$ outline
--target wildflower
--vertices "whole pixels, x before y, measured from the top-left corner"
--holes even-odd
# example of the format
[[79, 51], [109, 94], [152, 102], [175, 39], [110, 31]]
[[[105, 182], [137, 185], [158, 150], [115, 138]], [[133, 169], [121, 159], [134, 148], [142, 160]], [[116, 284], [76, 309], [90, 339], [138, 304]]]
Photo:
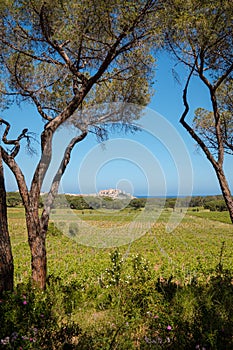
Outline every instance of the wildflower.
[[27, 301], [25, 299], [23, 302], [23, 305], [27, 305]]
[[167, 343], [170, 343], [171, 341], [169, 337], [166, 337]]
[[172, 328], [169, 324], [167, 327], [167, 331], [168, 329], [169, 331], [173, 329]]
[[154, 319], [158, 319], [159, 317], [160, 316], [156, 315], [155, 314]]
[[25, 336], [20, 337], [23, 339], [21, 340], [28, 340], [28, 338], [29, 337]]
[[3, 339], [1, 339], [1, 344], [5, 345], [8, 344], [9, 344], [10, 339], [11, 338], [7, 337]]
[[17, 339], [18, 335], [18, 333], [17, 332], [13, 332], [11, 335], [11, 339], [13, 342]]

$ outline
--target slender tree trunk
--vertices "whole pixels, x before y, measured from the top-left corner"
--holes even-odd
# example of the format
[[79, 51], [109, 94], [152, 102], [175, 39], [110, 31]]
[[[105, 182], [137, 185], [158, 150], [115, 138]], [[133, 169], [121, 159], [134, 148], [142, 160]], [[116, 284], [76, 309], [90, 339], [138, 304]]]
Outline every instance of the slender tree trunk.
[[224, 199], [229, 212], [230, 217], [232, 224], [233, 222], [233, 200], [230, 189], [229, 188], [228, 183], [223, 170], [222, 168], [216, 168], [215, 166], [215, 169], [219, 182]]
[[215, 129], [217, 137], [217, 141], [218, 159], [216, 160], [208, 147], [202, 139], [198, 135], [192, 127], [185, 121], [185, 117], [186, 117], [189, 111], [189, 105], [187, 99], [187, 92], [190, 80], [195, 68], [198, 56], [195, 61], [195, 62], [189, 74], [185, 87], [183, 91], [183, 101], [185, 108], [180, 119], [180, 122], [182, 125], [188, 132], [195, 141], [196, 141], [203, 151], [213, 167], [216, 173], [224, 199], [228, 209], [231, 221], [233, 224], [233, 201], [230, 189], [223, 169], [224, 155], [224, 147], [221, 128], [220, 120], [220, 116], [217, 104], [216, 94], [216, 90], [203, 75], [203, 70], [199, 71], [199, 75], [202, 80], [209, 89], [213, 110], [215, 122]]
[[38, 209], [34, 210], [30, 210], [26, 212], [26, 220], [28, 235], [28, 240], [30, 248], [31, 254], [31, 260], [32, 280], [35, 285], [42, 289], [46, 289], [47, 266], [46, 243], [46, 238], [47, 228], [44, 224], [42, 227], [39, 217]]
[[1, 147], [0, 150], [0, 294], [5, 291], [12, 291], [14, 284], [14, 269], [13, 258], [11, 248], [10, 236], [9, 236], [7, 216], [6, 197], [6, 193], [4, 179], [4, 175], [2, 162]]

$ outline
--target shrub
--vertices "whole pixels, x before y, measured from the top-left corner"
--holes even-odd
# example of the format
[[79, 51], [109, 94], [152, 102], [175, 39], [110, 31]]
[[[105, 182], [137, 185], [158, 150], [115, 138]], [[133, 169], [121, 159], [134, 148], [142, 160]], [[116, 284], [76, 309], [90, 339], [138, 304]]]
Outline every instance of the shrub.
[[61, 349], [69, 347], [71, 349], [73, 345], [73, 337], [77, 337], [81, 332], [80, 327], [76, 324], [69, 322], [65, 324], [59, 321], [58, 313], [55, 312], [54, 307], [56, 296], [55, 291], [49, 288], [47, 292], [41, 292], [36, 289], [30, 284], [18, 286], [14, 293], [5, 293], [2, 298], [0, 304], [0, 349], [52, 349], [56, 348]]
[[211, 200], [213, 201], [209, 201], [204, 204], [204, 209], [209, 209], [211, 211], [220, 211], [220, 212], [228, 210], [227, 209], [227, 208], [226, 204], [224, 200]]
[[[165, 278], [157, 274], [148, 261], [139, 254], [133, 255], [124, 261], [118, 249], [111, 252], [109, 265], [104, 271], [99, 279], [90, 279], [87, 272], [80, 280], [76, 278], [68, 282], [61, 276], [56, 278], [52, 275], [48, 278], [46, 291], [42, 292], [35, 289], [30, 283], [18, 286], [14, 293], [5, 293], [0, 301], [0, 349], [75, 349], [86, 350], [111, 349], [134, 350], [165, 349], [184, 350], [188, 349], [229, 350], [233, 348], [233, 296], [232, 271], [225, 270], [222, 262], [224, 247], [222, 242], [219, 262], [216, 269], [210, 271], [200, 268], [195, 272], [195, 276], [180, 281], [173, 277]], [[86, 318], [80, 329], [79, 322], [83, 322], [82, 318]]]

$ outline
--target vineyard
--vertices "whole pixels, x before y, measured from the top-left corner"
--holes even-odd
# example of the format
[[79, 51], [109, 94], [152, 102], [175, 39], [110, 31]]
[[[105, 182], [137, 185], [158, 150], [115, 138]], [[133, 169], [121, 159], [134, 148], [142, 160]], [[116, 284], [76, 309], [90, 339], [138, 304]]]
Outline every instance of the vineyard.
[[[0, 321], [1, 325], [0, 336], [0, 348], [7, 349], [176, 349], [231, 349], [233, 345], [232, 333], [233, 297], [232, 272], [233, 260], [232, 253], [233, 249], [232, 230], [225, 213], [188, 211], [174, 231], [168, 233], [166, 225], [172, 213], [172, 209], [164, 209], [156, 222], [149, 229], [118, 247], [110, 246], [110, 240], [107, 247], [99, 247], [92, 244], [96, 241], [95, 230], [99, 229], [103, 240], [109, 237], [109, 228], [117, 227], [122, 238], [130, 222], [134, 223], [133, 230], [145, 230], [143, 215], [140, 222], [140, 211], [126, 209], [114, 212], [84, 211], [73, 211], [72, 215], [54, 210], [47, 240], [48, 262], [48, 289], [42, 294], [30, 287], [30, 257], [22, 208], [10, 208], [8, 214], [15, 266], [15, 284], [18, 285], [15, 295], [8, 299], [2, 299], [0, 305]], [[88, 227], [86, 245], [79, 243], [83, 239], [81, 227]]]

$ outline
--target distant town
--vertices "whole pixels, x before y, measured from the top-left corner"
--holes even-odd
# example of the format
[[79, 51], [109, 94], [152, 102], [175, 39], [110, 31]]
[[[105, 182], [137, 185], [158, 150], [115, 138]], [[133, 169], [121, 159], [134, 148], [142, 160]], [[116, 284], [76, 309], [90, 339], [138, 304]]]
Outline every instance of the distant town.
[[123, 199], [127, 198], [130, 199], [137, 198], [128, 193], [126, 193], [126, 192], [119, 189], [113, 189], [112, 188], [108, 189], [101, 190], [97, 193], [87, 194], [76, 194], [66, 193], [66, 195], [79, 196], [85, 197], [89, 196], [104, 197], [109, 197], [113, 199]]

